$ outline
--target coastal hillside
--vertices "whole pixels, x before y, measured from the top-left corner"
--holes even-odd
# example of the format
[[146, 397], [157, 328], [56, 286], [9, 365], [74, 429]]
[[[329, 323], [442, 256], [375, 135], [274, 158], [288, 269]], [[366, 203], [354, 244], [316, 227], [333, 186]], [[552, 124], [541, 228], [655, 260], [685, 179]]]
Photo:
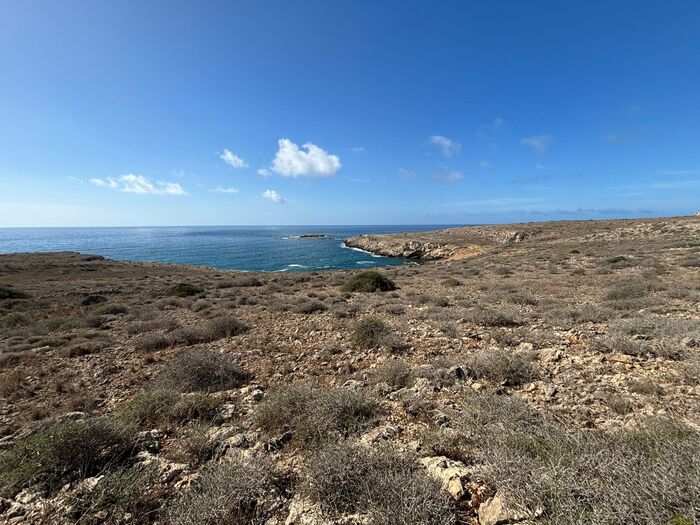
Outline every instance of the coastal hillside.
[[255, 273], [176, 265], [124, 262], [74, 252], [0, 255], [0, 522], [15, 524], [381, 525], [632, 524], [689, 525], [700, 522], [700, 216], [654, 219], [513, 224], [349, 238], [346, 245], [380, 254], [411, 258], [418, 262], [370, 270]]

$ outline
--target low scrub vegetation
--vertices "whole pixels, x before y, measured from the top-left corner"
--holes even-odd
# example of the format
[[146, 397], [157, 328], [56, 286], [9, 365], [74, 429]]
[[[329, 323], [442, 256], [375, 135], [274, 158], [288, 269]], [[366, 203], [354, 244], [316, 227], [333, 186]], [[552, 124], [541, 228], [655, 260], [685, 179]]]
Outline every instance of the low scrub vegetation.
[[35, 484], [44, 485], [50, 490], [54, 490], [67, 481], [89, 477], [125, 463], [133, 453], [136, 445], [135, 433], [132, 429], [116, 420], [104, 418], [92, 418], [92, 419], [54, 423], [35, 433], [19, 441], [9, 450], [0, 454], [0, 495], [11, 496], [19, 490]]
[[476, 378], [484, 378], [512, 386], [516, 386], [532, 380], [536, 377], [536, 373], [533, 367], [531, 358], [504, 349], [496, 348], [487, 348], [478, 351], [471, 356], [467, 361], [468, 368]]
[[648, 421], [642, 427], [608, 432], [568, 429], [535, 413], [517, 400], [504, 396], [473, 394], [467, 401], [461, 424], [473, 455], [480, 467], [480, 473], [492, 487], [505, 495], [509, 507], [527, 515], [542, 514], [537, 522], [549, 525], [581, 525], [585, 524], [616, 525], [620, 523], [672, 523], [674, 519], [683, 519], [692, 524], [700, 518], [700, 433], [679, 423], [663, 420]]
[[0, 285], [0, 300], [11, 299], [21, 299], [28, 298], [29, 295], [8, 285]]
[[378, 292], [385, 292], [395, 290], [396, 286], [392, 280], [377, 271], [370, 270], [356, 274], [346, 283], [342, 286], [342, 291], [347, 292], [363, 292], [367, 293]]
[[380, 525], [453, 525], [456, 521], [455, 512], [438, 482], [429, 477], [412, 459], [404, 457], [388, 447], [372, 449], [344, 444], [326, 446], [310, 460], [302, 488], [304, 495], [319, 504], [325, 515], [331, 518], [344, 514], [360, 512], [369, 515], [370, 523]]
[[179, 353], [163, 367], [159, 376], [160, 383], [170, 388], [185, 392], [212, 392], [230, 389], [242, 386], [247, 377], [228, 356], [208, 349], [195, 349]]
[[217, 402], [203, 394], [193, 394], [183, 395], [175, 390], [164, 388], [154, 388], [142, 392], [122, 407], [119, 413], [123, 419], [140, 428], [148, 429], [193, 421], [210, 421], [216, 416], [217, 408]]
[[283, 386], [267, 395], [256, 411], [255, 418], [256, 424], [268, 434], [278, 435], [288, 431], [292, 433], [291, 438], [295, 446], [303, 448], [314, 448], [327, 441], [341, 439], [361, 431], [374, 424], [380, 411], [377, 401], [364, 392], [345, 388], [327, 389], [305, 384]]
[[231, 462], [219, 465], [211, 465], [205, 468], [192, 487], [172, 504], [168, 514], [172, 525], [204, 525], [239, 524], [262, 525], [271, 517], [277, 489], [274, 467], [269, 463], [256, 459], [235, 458]]
[[389, 328], [380, 318], [372, 316], [367, 316], [356, 323], [353, 329], [352, 336], [352, 340], [354, 344], [361, 348], [368, 349], [376, 348], [382, 345], [387, 339], [390, 334]]
[[179, 283], [168, 289], [165, 296], [172, 297], [188, 297], [197, 295], [202, 294], [204, 290], [200, 287], [192, 284], [186, 283]]

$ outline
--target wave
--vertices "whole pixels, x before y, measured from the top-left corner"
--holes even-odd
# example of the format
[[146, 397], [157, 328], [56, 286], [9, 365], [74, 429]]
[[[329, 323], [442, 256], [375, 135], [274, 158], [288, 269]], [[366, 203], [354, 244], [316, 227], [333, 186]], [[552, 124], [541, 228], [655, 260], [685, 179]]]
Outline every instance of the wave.
[[378, 264], [374, 261], [356, 261], [356, 264], [361, 265], [371, 265]]
[[369, 251], [363, 250], [359, 248], [347, 246], [343, 241], [340, 245], [343, 248], [363, 253], [371, 256], [377, 258], [383, 258], [383, 256], [373, 253]]

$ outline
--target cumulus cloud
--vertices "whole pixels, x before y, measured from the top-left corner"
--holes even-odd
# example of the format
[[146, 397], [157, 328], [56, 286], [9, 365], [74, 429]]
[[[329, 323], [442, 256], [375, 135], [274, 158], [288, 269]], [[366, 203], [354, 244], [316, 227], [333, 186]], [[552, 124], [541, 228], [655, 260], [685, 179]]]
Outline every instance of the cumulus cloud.
[[462, 177], [461, 173], [455, 170], [445, 170], [445, 171], [437, 173], [434, 176], [436, 179], [444, 183], [454, 183], [460, 181]]
[[265, 199], [269, 200], [272, 202], [279, 204], [284, 204], [286, 201], [283, 197], [274, 190], [267, 189], [263, 192], [261, 196]]
[[341, 163], [338, 156], [330, 154], [321, 148], [311, 143], [304, 144], [301, 148], [296, 144], [285, 138], [278, 140], [278, 150], [273, 162], [271, 169], [274, 172], [283, 176], [293, 177], [306, 176], [334, 176], [337, 171], [341, 168]]
[[533, 148], [536, 152], [541, 153], [545, 152], [549, 147], [553, 139], [552, 135], [546, 134], [537, 135], [521, 139], [521, 143], [529, 146]]
[[257, 174], [264, 177], [267, 177], [271, 175], [271, 173], [268, 169], [264, 168], [261, 168], [257, 170]]
[[239, 192], [239, 190], [235, 188], [231, 187], [226, 187], [218, 186], [212, 190], [209, 191], [211, 191], [219, 193], [223, 193], [234, 194]]
[[235, 168], [245, 168], [249, 166], [243, 159], [239, 157], [228, 149], [224, 149], [223, 153], [220, 154], [220, 158], [229, 165]]
[[128, 193], [172, 195], [185, 195], [186, 193], [179, 183], [169, 182], [152, 182], [144, 176], [132, 174], [126, 174], [116, 179], [109, 177], [105, 179], [96, 178], [92, 178], [88, 181], [98, 186], [104, 187]]
[[446, 157], [450, 157], [457, 153], [461, 150], [461, 146], [459, 143], [441, 135], [432, 135], [429, 140], [430, 143], [435, 145], [439, 147], [442, 153]]

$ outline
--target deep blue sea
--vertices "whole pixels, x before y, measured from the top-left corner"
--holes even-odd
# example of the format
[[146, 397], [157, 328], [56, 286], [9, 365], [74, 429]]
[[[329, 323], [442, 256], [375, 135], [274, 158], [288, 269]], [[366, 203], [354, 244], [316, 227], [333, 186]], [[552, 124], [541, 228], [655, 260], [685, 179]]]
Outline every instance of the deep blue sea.
[[[112, 259], [187, 264], [248, 271], [303, 271], [344, 268], [366, 268], [406, 263], [404, 259], [379, 257], [343, 246], [343, 240], [348, 237], [361, 234], [405, 232], [437, 229], [445, 226], [262, 226], [238, 227], [219, 226], [183, 227], [57, 228], [0, 228], [0, 253], [56, 251], [74, 251], [101, 255]], [[306, 233], [316, 233], [326, 235], [321, 239], [299, 239], [298, 236]]]

